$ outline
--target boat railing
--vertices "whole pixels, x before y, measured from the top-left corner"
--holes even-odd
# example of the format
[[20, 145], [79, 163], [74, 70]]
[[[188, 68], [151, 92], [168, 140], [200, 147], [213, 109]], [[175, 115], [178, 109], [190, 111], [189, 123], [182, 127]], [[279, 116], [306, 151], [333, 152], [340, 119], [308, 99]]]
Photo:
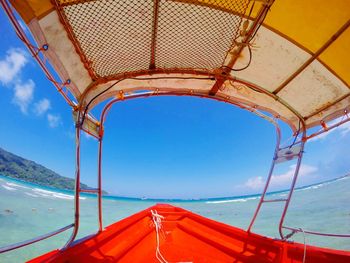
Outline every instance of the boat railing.
[[[306, 138], [306, 131], [304, 122], [301, 122], [301, 126], [299, 130], [295, 135], [294, 143], [300, 135], [302, 137], [300, 146], [295, 147], [295, 143], [286, 148], [280, 148], [281, 140], [281, 130], [278, 124], [279, 123], [275, 123], [276, 133], [276, 145], [270, 170], [264, 187], [263, 192], [257, 207], [255, 211], [252, 219], [248, 227], [247, 231], [250, 233], [255, 222], [263, 204], [266, 203], [284, 202], [283, 210], [280, 218], [279, 227], [278, 226], [280, 237], [285, 240], [287, 235], [284, 235], [283, 230], [283, 225], [286, 214], [294, 191], [300, 168], [304, 150], [304, 146], [306, 141], [302, 138]], [[297, 164], [295, 165], [291, 185], [286, 198], [272, 199], [265, 199], [266, 195], [272, 179], [277, 164], [297, 159]], [[285, 151], [288, 147], [289, 151]]]
[[[75, 214], [74, 223], [54, 231], [29, 240], [6, 246], [0, 248], [0, 253], [6, 252], [38, 242], [73, 228], [72, 234], [64, 248], [71, 246], [76, 238], [79, 229], [80, 211], [80, 205], [79, 201], [80, 193], [96, 193], [98, 198], [98, 210], [99, 232], [103, 230], [102, 217], [102, 173], [101, 169], [102, 155], [103, 122], [109, 109], [114, 103], [128, 99], [132, 99], [153, 96], [164, 96], [175, 95], [180, 96], [185, 95], [209, 98], [230, 103], [250, 111], [271, 122], [276, 126], [277, 136], [277, 143], [274, 156], [266, 184], [261, 198], [248, 229], [249, 233], [253, 225], [263, 203], [285, 202], [281, 216], [279, 226], [279, 231], [281, 236], [284, 240], [298, 232], [317, 235], [339, 237], [350, 237], [349, 235], [321, 233], [313, 231], [309, 231], [298, 228], [284, 226], [283, 224], [292, 196], [298, 176], [303, 154], [304, 145], [307, 140], [319, 135], [324, 132], [331, 130], [350, 120], [346, 111], [344, 112], [346, 118], [339, 122], [328, 127], [322, 123], [323, 130], [307, 136], [306, 133], [305, 119], [296, 114], [301, 124], [301, 139], [297, 143], [299, 133], [295, 135], [295, 139], [292, 145], [301, 144], [299, 151], [297, 153], [288, 156], [284, 154], [281, 159], [281, 150], [285, 149], [280, 147], [281, 132], [276, 120], [259, 112], [254, 106], [250, 107], [247, 105], [232, 101], [225, 97], [215, 96], [199, 93], [191, 90], [187, 93], [176, 91], [159, 91], [159, 89], [142, 94], [136, 94], [124, 96], [124, 93], [118, 98], [111, 101], [104, 107], [101, 119], [100, 132], [98, 137], [93, 133], [89, 133], [89, 130], [84, 128], [84, 120], [89, 111], [88, 104], [85, 111], [79, 110], [76, 125], [76, 163], [75, 186]], [[61, 83], [55, 80], [54, 76], [51, 72], [51, 68], [47, 64], [43, 54], [51, 49], [47, 44], [40, 47], [33, 45], [25, 33], [12, 10], [7, 0], [0, 0], [0, 4], [5, 11], [13, 25], [18, 36], [25, 44], [48, 78], [54, 85], [59, 92], [73, 109], [77, 108], [76, 102], [71, 99], [68, 93], [70, 89], [65, 89], [67, 85], [71, 84], [69, 79]], [[87, 132], [98, 140], [98, 188], [85, 190], [80, 188], [80, 135], [81, 131]], [[292, 159], [297, 159], [297, 162], [287, 198], [273, 199], [265, 199], [266, 194], [276, 165], [282, 159], [288, 161]], [[293, 231], [285, 236], [282, 231], [283, 229]], [[252, 85], [236, 78], [237, 82], [248, 85]], [[133, 78], [136, 80], [141, 78]], [[265, 90], [261, 89], [262, 93]]]
[[[340, 120], [327, 126], [326, 122], [322, 124], [322, 130], [307, 136], [304, 123], [303, 122], [300, 130], [294, 136], [294, 142], [290, 145], [284, 147], [280, 147], [281, 137], [281, 130], [277, 122], [276, 129], [276, 146], [274, 155], [271, 166], [260, 200], [247, 230], [250, 233], [260, 211], [262, 204], [267, 203], [284, 202], [283, 213], [282, 211], [278, 228], [281, 239], [286, 240], [293, 236], [296, 233], [301, 232], [305, 234], [333, 237], [349, 238], [350, 234], [346, 234], [324, 233], [315, 231], [305, 230], [301, 228], [285, 226], [284, 223], [285, 218], [295, 187], [301, 165], [301, 163], [303, 156], [305, 143], [310, 139], [321, 134], [329, 131], [349, 121], [350, 121], [350, 118], [347, 111], [344, 111], [344, 117]], [[296, 159], [298, 160], [294, 168], [294, 173], [291, 179], [292, 181], [286, 198], [269, 199], [265, 199], [269, 187], [272, 179], [276, 164], [287, 162]], [[283, 230], [288, 230], [292, 232], [285, 234]], [[298, 141], [298, 137], [300, 137]]]
[[16, 243], [0, 247], [0, 254], [6, 252], [13, 250], [32, 244], [46, 239], [61, 233], [69, 229], [74, 227], [74, 224], [69, 224], [71, 225], [68, 225], [59, 229], [37, 237], [31, 239]]
[[290, 235], [288, 236], [290, 237], [296, 233], [301, 232], [305, 233], [306, 234], [316, 235], [323, 236], [334, 237], [338, 237], [349, 238], [350, 236], [350, 234], [342, 234], [328, 233], [313, 231], [305, 230], [301, 228], [291, 227], [286, 226], [282, 226], [282, 228], [292, 231]]

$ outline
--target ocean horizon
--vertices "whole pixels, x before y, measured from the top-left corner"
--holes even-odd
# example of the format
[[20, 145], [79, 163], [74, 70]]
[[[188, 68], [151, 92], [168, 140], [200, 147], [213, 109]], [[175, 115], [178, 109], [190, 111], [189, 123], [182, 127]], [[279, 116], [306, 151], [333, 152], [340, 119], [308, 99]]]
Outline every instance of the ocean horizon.
[[[242, 199], [260, 197], [262, 193], [256, 193], [252, 194], [238, 195], [218, 197], [198, 198], [157, 198], [139, 197], [135, 197], [121, 196], [110, 194], [103, 194], [101, 198], [107, 199], [111, 199], [133, 201], [140, 201], [163, 202], [192, 202], [196, 201], [200, 202], [207, 201], [215, 203], [216, 202], [221, 202]], [[47, 186], [42, 185], [14, 178], [0, 174], [0, 180], [3, 179], [16, 183], [23, 184], [30, 186], [34, 188], [39, 188], [45, 190], [57, 192], [69, 195], [74, 198], [74, 190], [64, 189]], [[300, 186], [295, 188], [295, 191], [300, 190], [306, 189], [310, 187], [315, 187], [336, 181], [346, 177], [350, 177], [350, 173], [342, 176], [326, 180], [311, 184]], [[282, 190], [273, 191], [269, 191], [265, 194], [269, 195], [285, 193], [289, 191], [287, 188]], [[80, 197], [88, 197], [97, 198], [96, 194], [92, 193], [80, 193]]]
[[[74, 192], [25, 182], [4, 176], [0, 176], [0, 228], [1, 234], [0, 246], [22, 241], [47, 233], [72, 223], [74, 216]], [[286, 219], [285, 225], [315, 231], [331, 233], [350, 234], [350, 206], [348, 201], [350, 197], [350, 176], [345, 176], [315, 184], [299, 187], [295, 192]], [[105, 227], [113, 223], [159, 202], [172, 204], [209, 218], [244, 229], [248, 227], [261, 194], [253, 194], [228, 197], [199, 199], [149, 199], [113, 196], [109, 195], [103, 197], [103, 222]], [[71, 231], [69, 230], [62, 234], [23, 248], [5, 253], [0, 255], [0, 262], [22, 262], [63, 246], [68, 239]], [[276, 203], [264, 204], [252, 232], [267, 236], [278, 238], [278, 224], [281, 212], [282, 204]], [[93, 234], [97, 231], [97, 202], [96, 195], [81, 193], [81, 225], [78, 238]], [[306, 244], [337, 249], [350, 250], [350, 241], [346, 238], [335, 238], [306, 235]], [[286, 190], [268, 193], [272, 198], [280, 198], [286, 195]], [[299, 233], [294, 235], [290, 240], [303, 243], [303, 235]]]

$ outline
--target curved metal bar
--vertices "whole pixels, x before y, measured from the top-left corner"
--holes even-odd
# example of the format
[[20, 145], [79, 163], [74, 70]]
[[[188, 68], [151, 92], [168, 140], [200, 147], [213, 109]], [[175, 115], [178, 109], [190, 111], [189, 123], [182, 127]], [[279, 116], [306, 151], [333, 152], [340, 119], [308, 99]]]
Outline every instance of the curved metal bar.
[[335, 237], [342, 237], [349, 238], [350, 236], [350, 234], [339, 234], [325, 233], [313, 231], [305, 230], [299, 229], [301, 228], [296, 228], [292, 227], [282, 226], [282, 228], [290, 230], [294, 232], [303, 232], [309, 234], [322, 236]]
[[107, 83], [111, 81], [125, 80], [126, 79], [149, 76], [152, 77], [162, 74], [184, 74], [200, 76], [213, 78], [214, 81], [218, 74], [214, 74], [212, 71], [202, 70], [186, 69], [170, 68], [168, 69], [161, 69], [143, 70], [128, 72], [120, 73], [113, 75], [105, 77], [100, 78], [90, 84], [83, 92], [79, 99], [80, 103], [84, 101], [88, 94], [94, 90], [98, 85]]
[[232, 101], [228, 101], [228, 98], [214, 97], [204, 94], [199, 94], [193, 93], [189, 94], [184, 92], [178, 92], [170, 91], [168, 92], [149, 92], [137, 94], [126, 96], [122, 98], [117, 98], [112, 100], [107, 104], [105, 106], [102, 111], [100, 119], [100, 127], [102, 130], [102, 134], [103, 132], [103, 126], [106, 116], [109, 111], [109, 110], [113, 105], [114, 104], [120, 101], [121, 101], [138, 98], [145, 98], [155, 96], [191, 96], [203, 98], [208, 98], [219, 101], [228, 103], [236, 106], [242, 109], [247, 110], [268, 121], [275, 125], [277, 125], [277, 124], [274, 119], [260, 112], [256, 109], [252, 107], [249, 107], [243, 104], [236, 103]]
[[305, 143], [306, 143], [306, 128], [303, 122], [301, 127], [302, 131], [302, 136], [300, 149], [299, 156], [295, 170], [292, 182], [287, 199], [285, 206], [283, 210], [281, 218], [279, 224], [279, 233], [282, 239], [285, 239], [285, 236], [283, 234], [283, 225], [286, 214], [292, 197], [294, 191], [300, 168], [303, 156]]
[[278, 124], [275, 125], [276, 131], [276, 144], [273, 158], [272, 163], [270, 168], [268, 177], [259, 202], [257, 207], [255, 211], [252, 219], [247, 230], [248, 233], [250, 233], [252, 228], [254, 224], [258, 214], [264, 201], [265, 196], [267, 192], [268, 187], [271, 180], [272, 176], [275, 166], [276, 162], [275, 161], [277, 157], [278, 152], [280, 148], [281, 136], [281, 130]]
[[80, 123], [79, 117], [76, 124], [76, 162], [75, 183], [75, 213], [74, 228], [70, 238], [64, 246], [63, 249], [65, 249], [69, 247], [72, 243], [77, 235], [79, 228], [80, 208], [80, 198], [79, 200], [80, 194], [80, 136], [81, 134]]
[[63, 96], [66, 101], [71, 107], [75, 106], [74, 102], [62, 91], [62, 86], [61, 88], [55, 80], [54, 82], [54, 78], [45, 64], [37, 55], [37, 51], [34, 48], [30, 43], [29, 39], [28, 39], [18, 21], [14, 15], [12, 10], [10, 6], [6, 0], [0, 0], [0, 4], [1, 4], [3, 8], [14, 28], [18, 36], [27, 47], [32, 55], [38, 63], [41, 68], [44, 72], [46, 76], [53, 84], [56, 88], [59, 93]]
[[[219, 74], [208, 71], [202, 71], [187, 69], [162, 69], [160, 70], [144, 70], [132, 72], [123, 73], [103, 79], [99, 79], [89, 85], [82, 94], [79, 100], [79, 104], [82, 109], [82, 105], [88, 104], [85, 100], [90, 92], [92, 92], [99, 85], [111, 81], [120, 81], [128, 79], [136, 79], [142, 76], [147, 76], [151, 79], [157, 78], [157, 75], [164, 74], [189, 74], [201, 76], [205, 76], [217, 79], [223, 77]], [[249, 88], [256, 92], [257, 91], [262, 93], [272, 98], [280, 104], [294, 115], [303, 123], [305, 122], [302, 115], [295, 109], [281, 98], [264, 88], [252, 83], [245, 80], [234, 77], [230, 75], [231, 76], [227, 76], [227, 80], [245, 85]], [[215, 95], [213, 96], [207, 93], [206, 97], [215, 99], [219, 96]], [[288, 123], [292, 128], [295, 132], [295, 127], [292, 126], [291, 123]]]
[[[239, 107], [243, 109], [248, 110], [269, 121], [275, 126], [276, 130], [276, 145], [273, 162], [271, 166], [267, 184], [265, 186], [261, 200], [264, 200], [265, 195], [267, 191], [268, 186], [271, 179], [275, 164], [275, 159], [277, 155], [279, 149], [281, 138], [281, 131], [279, 126], [277, 122], [273, 119], [259, 112], [255, 108], [250, 108], [244, 105], [234, 103], [231, 101], [226, 101], [223, 99], [219, 99], [219, 97], [210, 97], [209, 98], [220, 101], [224, 101]], [[166, 95], [164, 96], [177, 95], [189, 95], [181, 93], [176, 94], [175, 95], [173, 91], [168, 93], [159, 93], [155, 94], [153, 93], [149, 93], [137, 94], [123, 97], [123, 99], [119, 98], [113, 100], [106, 104], [101, 114], [100, 121], [101, 132], [103, 135], [103, 129], [105, 120], [108, 113], [111, 107], [116, 103], [124, 100], [131, 99], [140, 98], [144, 98], [152, 96], [159, 96]], [[260, 209], [262, 202], [260, 202], [248, 229], [249, 233]], [[208, 97], [204, 95], [192, 94], [188, 96]]]
[[73, 225], [75, 224], [71, 224], [69, 225], [64, 227], [46, 234], [42, 235], [32, 239], [17, 243], [5, 246], [4, 247], [0, 247], [0, 254], [6, 252], [13, 250], [29, 245], [46, 239], [56, 235], [65, 231], [75, 226]]
[[341, 125], [350, 121], [350, 116], [347, 117], [347, 118], [335, 124], [328, 127], [327, 128], [320, 131], [314, 133], [306, 137], [306, 140], [308, 140], [315, 137], [319, 135], [327, 132], [331, 130], [340, 126]]

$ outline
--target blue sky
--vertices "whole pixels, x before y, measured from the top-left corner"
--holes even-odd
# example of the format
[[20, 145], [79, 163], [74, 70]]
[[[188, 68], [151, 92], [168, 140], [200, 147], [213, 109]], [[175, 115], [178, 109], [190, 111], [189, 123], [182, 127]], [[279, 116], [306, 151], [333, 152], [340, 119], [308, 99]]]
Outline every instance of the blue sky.
[[[260, 192], [269, 169], [275, 142], [274, 129], [272, 125], [256, 116], [227, 104], [211, 100], [187, 97], [160, 97], [127, 101], [115, 105], [108, 116], [104, 141], [103, 177], [104, 187], [110, 193], [122, 196], [165, 198], [192, 198], [230, 196]], [[25, 47], [15, 34], [2, 9], [0, 15], [0, 31], [2, 38], [0, 45], [0, 104], [2, 110], [0, 124], [0, 147], [41, 164], [67, 177], [74, 177], [75, 152], [74, 139], [74, 126], [70, 108], [47, 79]], [[343, 175], [350, 171], [348, 148], [350, 140], [350, 125], [347, 124], [308, 143], [299, 181], [299, 185], [314, 183]], [[93, 138], [84, 135], [82, 141], [82, 181], [92, 186], [96, 185], [97, 158], [97, 143]], [[274, 175], [271, 190], [285, 189], [290, 181], [293, 162], [281, 166]], [[285, 134], [291, 133], [286, 125], [281, 125]]]

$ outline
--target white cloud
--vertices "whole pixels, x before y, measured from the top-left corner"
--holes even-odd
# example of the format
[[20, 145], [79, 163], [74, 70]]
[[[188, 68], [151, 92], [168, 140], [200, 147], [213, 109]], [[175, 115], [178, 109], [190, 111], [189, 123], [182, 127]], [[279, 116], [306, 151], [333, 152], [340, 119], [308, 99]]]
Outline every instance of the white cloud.
[[[272, 180], [271, 185], [272, 187], [276, 187], [290, 185], [291, 182], [295, 172], [296, 164], [292, 165], [290, 165], [288, 171], [282, 174], [278, 175], [273, 175], [271, 179]], [[304, 179], [302, 178], [315, 174], [318, 170], [318, 168], [314, 166], [303, 164], [305, 165], [301, 165], [299, 172], [298, 179], [300, 180], [299, 181]]]
[[34, 111], [37, 115], [41, 115], [45, 113], [45, 112], [51, 108], [51, 105], [50, 100], [49, 100], [45, 98], [41, 100], [34, 105]]
[[22, 113], [27, 113], [27, 109], [30, 102], [32, 101], [33, 97], [34, 90], [35, 84], [30, 78], [27, 82], [23, 83], [19, 82], [15, 85], [14, 90], [14, 94], [13, 103], [19, 106]]
[[28, 61], [27, 58], [25, 51], [22, 49], [17, 48], [13, 48], [13, 49], [8, 50], [6, 56], [3, 60], [0, 60], [0, 82], [4, 84], [7, 84], [13, 81], [15, 77], [19, 77], [17, 76]]
[[259, 190], [263, 188], [265, 184], [265, 182], [264, 182], [262, 177], [260, 176], [256, 176], [258, 177], [249, 178], [245, 184], [243, 185], [246, 186], [248, 188], [255, 190]]
[[[296, 164], [294, 164], [289, 166], [288, 170], [284, 173], [277, 175], [272, 175], [269, 188], [270, 190], [273, 189], [287, 187], [291, 184], [294, 175]], [[266, 178], [265, 180], [260, 176], [256, 176], [258, 177], [253, 177], [248, 179], [244, 185], [244, 187], [254, 190], [262, 190], [266, 182]], [[315, 174], [318, 170], [318, 168], [314, 166], [303, 164], [305, 165], [301, 165], [299, 172], [298, 178], [298, 182], [303, 182], [304, 178], [309, 177]]]
[[49, 125], [51, 128], [55, 128], [59, 126], [61, 123], [61, 119], [59, 115], [49, 114], [48, 113], [47, 117]]

